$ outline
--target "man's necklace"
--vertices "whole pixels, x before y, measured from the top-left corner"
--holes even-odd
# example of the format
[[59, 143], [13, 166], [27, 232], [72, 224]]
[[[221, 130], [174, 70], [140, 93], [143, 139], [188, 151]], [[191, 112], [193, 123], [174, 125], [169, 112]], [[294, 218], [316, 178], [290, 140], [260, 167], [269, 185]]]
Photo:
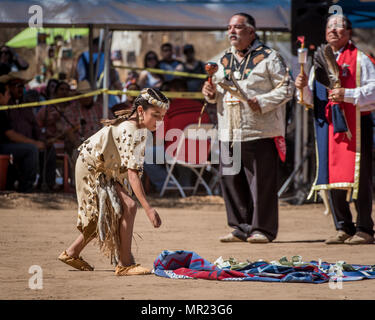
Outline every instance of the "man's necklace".
[[234, 78], [237, 80], [243, 80], [245, 74], [244, 70], [241, 74], [241, 68], [245, 60], [245, 66], [248, 64], [250, 57], [251, 54], [249, 53], [246, 59], [242, 59], [240, 63], [235, 63], [234, 58], [235, 53], [232, 53], [230, 65], [231, 70], [232, 70], [234, 66], [235, 71], [233, 73]]

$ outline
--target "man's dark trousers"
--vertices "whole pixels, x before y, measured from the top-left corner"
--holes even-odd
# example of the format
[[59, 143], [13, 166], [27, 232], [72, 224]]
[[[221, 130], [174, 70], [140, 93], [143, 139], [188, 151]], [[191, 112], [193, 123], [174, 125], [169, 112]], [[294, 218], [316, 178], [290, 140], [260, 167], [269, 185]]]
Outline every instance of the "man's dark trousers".
[[[230, 143], [221, 143], [220, 162], [221, 184], [223, 196], [226, 206], [228, 225], [234, 229], [232, 234], [245, 241], [253, 231], [259, 231], [266, 235], [270, 241], [275, 240], [278, 229], [278, 211], [277, 178], [278, 156], [274, 140], [273, 138], [269, 138], [235, 143], [240, 143], [241, 156], [232, 153], [236, 151], [236, 147]], [[228, 152], [223, 152], [223, 148], [229, 148], [229, 154], [234, 160], [239, 159], [241, 161], [240, 170], [237, 174], [231, 175], [227, 175], [223, 174], [223, 169], [234, 166], [224, 157]]]

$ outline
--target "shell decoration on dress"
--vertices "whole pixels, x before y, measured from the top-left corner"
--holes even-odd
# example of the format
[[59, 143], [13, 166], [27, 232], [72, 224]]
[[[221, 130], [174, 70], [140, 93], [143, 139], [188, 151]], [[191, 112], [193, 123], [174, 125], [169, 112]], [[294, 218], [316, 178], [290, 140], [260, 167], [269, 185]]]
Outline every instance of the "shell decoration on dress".
[[118, 230], [119, 221], [122, 215], [122, 207], [115, 188], [117, 182], [131, 195], [132, 191], [127, 180], [128, 169], [137, 170], [140, 177], [142, 176], [147, 129], [137, 129], [136, 124], [130, 121], [124, 121], [116, 125], [106, 126], [81, 144], [76, 167], [76, 180], [77, 196], [79, 205], [77, 226], [84, 234], [87, 228], [86, 237], [92, 236], [95, 232], [101, 250], [111, 257], [113, 264], [118, 264], [120, 244]]

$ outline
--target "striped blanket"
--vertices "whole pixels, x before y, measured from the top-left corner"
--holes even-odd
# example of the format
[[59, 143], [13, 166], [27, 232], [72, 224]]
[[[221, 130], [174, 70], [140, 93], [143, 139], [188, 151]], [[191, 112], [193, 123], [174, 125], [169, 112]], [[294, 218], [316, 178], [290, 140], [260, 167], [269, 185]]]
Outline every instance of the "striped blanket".
[[154, 260], [154, 273], [158, 276], [169, 278], [198, 279], [240, 281], [292, 282], [323, 283], [330, 281], [351, 281], [367, 279], [375, 279], [375, 266], [365, 265], [350, 265], [342, 261], [335, 263], [329, 263], [318, 261], [302, 262], [301, 257], [297, 260], [294, 256], [290, 262], [284, 257], [278, 261], [269, 262], [263, 261], [240, 263], [230, 263], [230, 259], [223, 263], [212, 263], [206, 260], [193, 251], [171, 251], [165, 250]]

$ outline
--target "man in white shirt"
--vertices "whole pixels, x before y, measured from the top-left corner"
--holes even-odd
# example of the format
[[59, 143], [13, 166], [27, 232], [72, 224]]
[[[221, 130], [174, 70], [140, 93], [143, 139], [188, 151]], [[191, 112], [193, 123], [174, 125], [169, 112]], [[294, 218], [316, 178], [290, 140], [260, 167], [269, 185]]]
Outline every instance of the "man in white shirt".
[[[283, 146], [285, 130], [285, 105], [294, 95], [294, 84], [290, 77], [288, 70], [279, 53], [263, 44], [259, 39], [256, 33], [255, 19], [246, 13], [238, 13], [231, 17], [228, 27], [228, 37], [231, 47], [226, 50], [218, 62], [218, 70], [213, 79], [212, 83], [206, 81], [202, 89], [207, 101], [216, 104], [218, 120], [218, 136], [221, 144], [220, 155], [221, 187], [226, 206], [228, 225], [235, 230], [219, 239], [223, 242], [246, 241], [250, 243], [267, 243], [272, 241], [276, 238], [278, 229], [278, 209], [277, 182], [278, 152], [281, 158], [285, 155]], [[231, 174], [225, 174], [227, 167], [226, 154], [234, 158], [233, 163], [238, 163], [239, 172]], [[243, 92], [242, 100], [223, 85], [233, 86], [236, 82], [238, 86], [238, 92]], [[240, 146], [236, 151], [235, 146]]]
[[[298, 75], [295, 82], [296, 88], [303, 90], [304, 101], [314, 105], [314, 114], [317, 151], [317, 161], [318, 167], [317, 176], [311, 191], [324, 190], [329, 190], [331, 204], [335, 226], [338, 231], [336, 235], [326, 240], [326, 244], [362, 244], [373, 243], [374, 239], [373, 221], [371, 217], [372, 207], [372, 145], [373, 127], [371, 111], [375, 109], [375, 66], [367, 56], [355, 47], [351, 40], [352, 30], [350, 21], [344, 16], [335, 14], [328, 18], [326, 28], [326, 40], [336, 56], [336, 61], [339, 66], [341, 87], [328, 90], [318, 79], [319, 65], [315, 64], [308, 77], [304, 74]], [[350, 134], [339, 133], [334, 130], [331, 105], [338, 103], [346, 119]], [[356, 224], [353, 223], [347, 195], [352, 195], [358, 215]]]

